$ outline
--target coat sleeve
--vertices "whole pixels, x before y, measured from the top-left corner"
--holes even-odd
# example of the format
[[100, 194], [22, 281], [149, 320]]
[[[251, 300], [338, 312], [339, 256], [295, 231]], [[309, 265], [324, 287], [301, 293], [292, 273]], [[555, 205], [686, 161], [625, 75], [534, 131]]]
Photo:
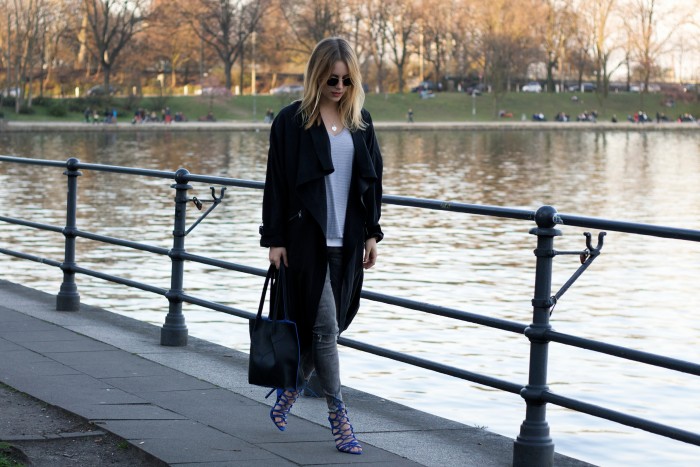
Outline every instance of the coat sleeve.
[[285, 214], [287, 210], [288, 197], [286, 193], [285, 162], [284, 154], [285, 120], [282, 115], [278, 115], [271, 127], [266, 175], [263, 198], [262, 215], [262, 224], [259, 230], [261, 237], [260, 243], [262, 247], [286, 246], [286, 229]]
[[382, 186], [383, 160], [370, 115], [367, 111], [363, 111], [363, 118], [367, 125], [365, 130], [366, 142], [377, 178], [376, 182], [364, 193], [364, 203], [366, 207], [365, 232], [365, 239], [374, 237], [378, 242], [382, 240], [384, 236], [379, 221], [381, 214], [382, 195], [383, 191]]

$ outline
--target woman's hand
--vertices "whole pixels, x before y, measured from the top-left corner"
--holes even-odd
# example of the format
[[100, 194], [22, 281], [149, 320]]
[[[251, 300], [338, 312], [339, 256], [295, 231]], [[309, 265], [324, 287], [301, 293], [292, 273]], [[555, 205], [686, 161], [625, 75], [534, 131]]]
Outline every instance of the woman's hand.
[[363, 260], [363, 268], [368, 269], [374, 266], [376, 262], [378, 254], [377, 241], [373, 237], [366, 240], [365, 245], [365, 252]]
[[286, 247], [270, 247], [269, 252], [269, 259], [270, 263], [275, 265], [276, 269], [280, 269], [280, 263], [282, 260], [286, 268], [288, 267]]

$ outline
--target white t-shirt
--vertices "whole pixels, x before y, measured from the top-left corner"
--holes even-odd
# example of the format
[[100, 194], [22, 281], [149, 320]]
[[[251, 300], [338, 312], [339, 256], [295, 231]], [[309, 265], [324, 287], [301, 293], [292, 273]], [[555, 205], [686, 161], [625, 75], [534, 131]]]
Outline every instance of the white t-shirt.
[[332, 161], [335, 171], [325, 177], [327, 202], [327, 223], [326, 236], [327, 246], [338, 247], [343, 246], [343, 237], [346, 213], [351, 180], [354, 155], [354, 148], [351, 134], [346, 127], [337, 136], [329, 132]]

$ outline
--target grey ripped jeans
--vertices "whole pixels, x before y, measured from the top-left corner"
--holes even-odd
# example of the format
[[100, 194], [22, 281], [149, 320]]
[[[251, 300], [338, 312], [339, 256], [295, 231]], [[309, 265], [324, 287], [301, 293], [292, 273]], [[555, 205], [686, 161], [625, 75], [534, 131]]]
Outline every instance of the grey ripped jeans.
[[337, 342], [339, 331], [336, 311], [339, 306], [340, 288], [340, 283], [342, 272], [342, 247], [328, 247], [328, 267], [315, 322], [313, 329], [313, 339], [311, 348], [302, 354], [302, 370], [306, 379], [310, 377], [311, 373], [315, 370], [330, 411], [334, 411], [337, 405], [342, 402], [339, 361]]

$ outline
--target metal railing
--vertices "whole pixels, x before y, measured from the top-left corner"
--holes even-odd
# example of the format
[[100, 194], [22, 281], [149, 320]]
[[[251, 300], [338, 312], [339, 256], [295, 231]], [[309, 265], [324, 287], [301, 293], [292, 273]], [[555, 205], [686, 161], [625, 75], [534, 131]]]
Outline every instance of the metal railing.
[[[0, 247], [0, 253], [61, 268], [64, 279], [57, 294], [56, 309], [62, 311], [78, 311], [80, 298], [75, 280], [75, 274], [83, 274], [165, 296], [169, 302], [169, 309], [162, 327], [160, 343], [165, 346], [183, 346], [187, 344], [188, 332], [181, 304], [189, 303], [246, 319], [254, 318], [256, 314], [186, 294], [184, 290], [184, 262], [189, 261], [263, 277], [265, 270], [189, 253], [185, 251], [185, 238], [221, 201], [227, 187], [263, 189], [263, 182], [192, 174], [183, 168], [173, 172], [84, 163], [73, 157], [64, 162], [0, 156], [0, 162], [64, 168], [67, 179], [66, 225], [62, 227], [2, 216], [0, 221], [64, 234], [65, 240], [64, 261], [58, 261]], [[532, 300], [533, 318], [529, 325], [369, 291], [362, 291], [362, 298], [523, 335], [530, 340], [529, 378], [526, 386], [341, 337], [338, 343], [351, 348], [519, 395], [526, 401], [526, 415], [514, 444], [513, 466], [544, 466], [553, 464], [554, 446], [546, 416], [546, 404], [553, 404], [684, 442], [700, 446], [700, 434], [687, 431], [553, 393], [547, 385], [547, 374], [549, 342], [555, 342], [700, 377], [699, 364], [553, 331], [549, 322], [551, 312], [557, 301], [601, 253], [605, 232], [599, 233], [597, 246], [593, 246], [590, 234], [586, 233], [586, 249], [579, 251], [556, 251], [553, 239], [562, 233], [556, 228], [557, 224], [700, 242], [700, 231], [569, 215], [557, 212], [552, 206], [544, 206], [535, 211], [384, 195], [383, 203], [425, 209], [449, 211], [536, 222], [529, 234], [537, 236], [534, 296]], [[175, 208], [172, 248], [168, 249], [79, 230], [76, 225], [78, 182], [82, 170], [109, 172], [173, 180]], [[166, 289], [81, 267], [76, 263], [75, 252], [76, 237], [171, 257], [171, 288]], [[580, 256], [582, 265], [556, 294], [552, 294], [553, 257], [564, 254]], [[218, 197], [212, 186], [212, 200], [203, 202], [195, 198], [188, 198], [189, 182], [223, 185]], [[190, 227], [186, 227], [186, 208], [191, 201], [201, 209], [204, 203], [213, 203]]]

